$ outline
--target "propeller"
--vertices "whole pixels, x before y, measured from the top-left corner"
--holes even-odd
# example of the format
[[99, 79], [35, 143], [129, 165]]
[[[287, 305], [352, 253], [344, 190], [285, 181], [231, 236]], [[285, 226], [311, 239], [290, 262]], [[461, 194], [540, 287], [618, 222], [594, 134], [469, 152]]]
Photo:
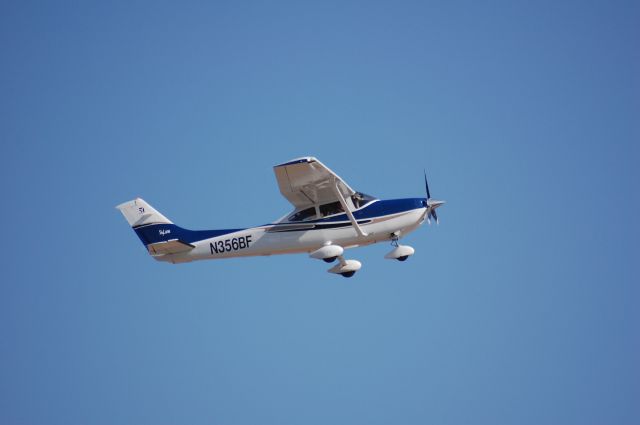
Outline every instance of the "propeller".
[[431, 218], [435, 219], [436, 224], [439, 224], [439, 220], [436, 212], [436, 208], [445, 203], [444, 201], [432, 200], [430, 193], [426, 172], [427, 171], [423, 169], [424, 173], [425, 186], [427, 197], [426, 203], [427, 211], [427, 220], [430, 225], [431, 223]]

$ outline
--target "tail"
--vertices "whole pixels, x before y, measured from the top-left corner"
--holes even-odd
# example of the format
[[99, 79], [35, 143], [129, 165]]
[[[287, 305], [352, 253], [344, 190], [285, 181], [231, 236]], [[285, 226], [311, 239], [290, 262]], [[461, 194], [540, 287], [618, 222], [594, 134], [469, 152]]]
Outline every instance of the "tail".
[[134, 200], [119, 204], [116, 208], [120, 210], [131, 227], [135, 228], [143, 225], [154, 224], [173, 224], [172, 222], [141, 198], [137, 198]]
[[150, 254], [158, 260], [165, 261], [173, 261], [171, 254], [183, 253], [191, 250], [195, 246], [188, 242], [188, 231], [177, 226], [141, 198], [137, 199], [120, 204], [116, 208], [120, 210], [129, 224], [131, 226], [148, 250]]

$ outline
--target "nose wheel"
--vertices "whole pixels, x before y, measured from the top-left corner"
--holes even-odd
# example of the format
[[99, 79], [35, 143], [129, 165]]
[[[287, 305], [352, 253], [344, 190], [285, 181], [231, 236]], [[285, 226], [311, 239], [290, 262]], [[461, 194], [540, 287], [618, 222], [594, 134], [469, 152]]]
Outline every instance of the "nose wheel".
[[409, 257], [415, 253], [415, 249], [410, 246], [404, 245], [400, 245], [398, 242], [399, 237], [397, 233], [391, 233], [391, 245], [396, 247], [385, 256], [386, 259], [394, 259], [402, 262], [406, 261]]

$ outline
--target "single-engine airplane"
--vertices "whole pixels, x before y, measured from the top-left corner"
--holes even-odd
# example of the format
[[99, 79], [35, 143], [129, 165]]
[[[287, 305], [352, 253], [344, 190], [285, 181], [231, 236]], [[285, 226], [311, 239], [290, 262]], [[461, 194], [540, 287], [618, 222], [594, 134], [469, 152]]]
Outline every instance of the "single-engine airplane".
[[404, 261], [415, 252], [411, 246], [398, 244], [398, 240], [420, 226], [426, 219], [430, 224], [432, 219], [439, 221], [435, 210], [445, 202], [431, 199], [425, 172], [426, 198], [416, 198], [381, 200], [354, 190], [335, 173], [314, 157], [304, 157], [273, 166], [281, 194], [295, 207], [293, 211], [273, 223], [250, 228], [215, 230], [187, 230], [176, 225], [142, 199], [138, 198], [117, 206], [155, 260], [173, 263], [182, 263], [198, 260], [299, 253], [308, 253], [311, 258], [323, 260], [328, 263], [339, 261], [328, 272], [351, 278], [362, 266], [359, 261], [342, 257], [345, 249], [386, 241], [390, 241], [394, 248], [384, 258]]

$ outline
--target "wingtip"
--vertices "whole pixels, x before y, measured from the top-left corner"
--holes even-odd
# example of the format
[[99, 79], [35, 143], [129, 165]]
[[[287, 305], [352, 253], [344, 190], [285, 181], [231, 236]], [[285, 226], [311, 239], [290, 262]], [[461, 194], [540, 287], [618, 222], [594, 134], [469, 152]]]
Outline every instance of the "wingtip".
[[274, 168], [276, 167], [280, 167], [284, 166], [297, 164], [304, 163], [308, 163], [313, 162], [318, 160], [315, 157], [311, 156], [306, 156], [304, 157], [294, 158], [294, 159], [275, 165]]

